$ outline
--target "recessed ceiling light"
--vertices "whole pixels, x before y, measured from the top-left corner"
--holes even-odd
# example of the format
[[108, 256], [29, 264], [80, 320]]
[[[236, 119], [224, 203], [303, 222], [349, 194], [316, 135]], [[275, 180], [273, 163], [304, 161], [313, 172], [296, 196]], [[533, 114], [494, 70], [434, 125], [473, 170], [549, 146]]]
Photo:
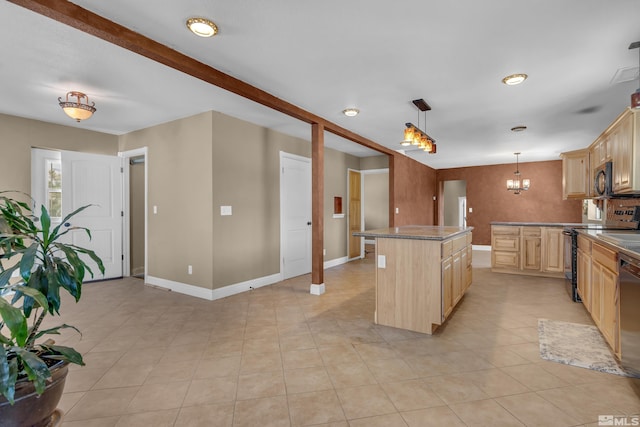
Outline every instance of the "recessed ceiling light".
[[349, 117], [353, 117], [359, 114], [359, 110], [355, 108], [348, 108], [342, 111], [344, 115]]
[[515, 85], [519, 84], [523, 82], [528, 78], [527, 74], [514, 74], [507, 76], [502, 79], [502, 82], [507, 85]]
[[217, 34], [218, 28], [215, 23], [205, 18], [197, 17], [195, 18], [189, 18], [186, 22], [187, 27], [195, 34], [201, 37], [211, 37]]
[[511, 131], [516, 132], [521, 132], [527, 129], [527, 126], [521, 125], [517, 126], [516, 126], [512, 128], [511, 127]]

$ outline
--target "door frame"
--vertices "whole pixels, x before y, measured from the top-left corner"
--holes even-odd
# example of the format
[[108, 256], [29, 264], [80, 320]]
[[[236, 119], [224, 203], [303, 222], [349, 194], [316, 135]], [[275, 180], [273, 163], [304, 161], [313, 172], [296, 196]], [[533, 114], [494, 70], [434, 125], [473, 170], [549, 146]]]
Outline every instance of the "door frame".
[[[347, 200], [350, 200], [349, 187], [349, 171], [355, 171], [360, 173], [361, 177], [360, 187], [361, 201], [361, 217], [360, 221], [361, 227], [361, 231], [364, 231], [365, 219], [365, 182], [364, 175], [390, 173], [390, 169], [386, 168], [358, 170], [350, 168], [347, 171]], [[365, 250], [366, 238], [361, 238], [361, 244], [360, 257], [353, 258], [352, 261], [359, 258], [361, 259], [365, 257]], [[350, 225], [349, 222], [349, 218], [347, 215], [347, 253], [349, 250], [349, 236], [348, 234]]]
[[123, 253], [124, 257], [123, 276], [127, 277], [131, 276], [130, 254], [131, 252], [130, 231], [130, 173], [128, 163], [130, 158], [144, 156], [144, 209], [144, 258], [145, 267], [144, 276], [144, 282], [146, 283], [149, 272], [148, 253], [148, 168], [148, 147], [146, 147], [124, 151], [118, 153], [119, 157], [123, 158], [127, 167], [123, 167], [123, 208], [124, 214], [123, 237]]
[[[279, 151], [279, 192], [280, 222], [280, 240], [279, 255], [280, 281], [285, 280], [284, 259], [284, 251], [283, 251], [285, 239], [284, 222], [284, 209], [283, 186], [282, 174], [284, 166], [283, 163], [283, 159], [287, 158], [308, 163], [311, 171], [312, 166], [311, 163], [311, 158], [290, 153], [283, 151]], [[310, 186], [309, 191], [310, 196], [312, 196], [312, 190]], [[311, 257], [311, 248], [309, 248], [310, 252], [309, 253]], [[310, 266], [312, 265], [310, 260]], [[310, 242], [313, 244], [311, 239]]]

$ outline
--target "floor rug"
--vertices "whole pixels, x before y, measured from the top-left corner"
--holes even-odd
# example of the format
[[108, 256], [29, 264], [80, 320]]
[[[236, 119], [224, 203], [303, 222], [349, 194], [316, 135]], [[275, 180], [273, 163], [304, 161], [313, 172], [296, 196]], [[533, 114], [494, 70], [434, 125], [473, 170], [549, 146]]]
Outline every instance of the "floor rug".
[[556, 362], [623, 376], [630, 376], [619, 365], [598, 329], [594, 326], [543, 319], [539, 319], [538, 324], [540, 355], [543, 359]]

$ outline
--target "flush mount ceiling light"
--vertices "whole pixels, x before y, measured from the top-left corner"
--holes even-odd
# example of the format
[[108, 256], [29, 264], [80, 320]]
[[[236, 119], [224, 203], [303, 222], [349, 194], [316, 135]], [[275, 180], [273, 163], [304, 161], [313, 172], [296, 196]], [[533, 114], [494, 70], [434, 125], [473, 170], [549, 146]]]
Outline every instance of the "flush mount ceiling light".
[[507, 76], [502, 79], [502, 82], [507, 85], [515, 85], [519, 84], [523, 82], [528, 78], [527, 74], [521, 74], [514, 74]]
[[201, 37], [210, 37], [215, 36], [218, 32], [218, 28], [215, 23], [205, 18], [196, 17], [194, 18], [190, 18], [186, 21], [186, 25], [190, 31], [197, 35]]
[[527, 126], [521, 125], [513, 127], [510, 130], [513, 132], [521, 132], [527, 129]]
[[[76, 91], [71, 91], [66, 94], [65, 101], [60, 96], [58, 99], [60, 106], [69, 117], [76, 120], [78, 122], [90, 118], [96, 110], [94, 102], [89, 103], [89, 99], [84, 93]], [[70, 98], [76, 98], [75, 103], [72, 99], [70, 102]]]
[[342, 111], [342, 112], [344, 115], [349, 117], [353, 117], [359, 114], [359, 110], [355, 108], [348, 108]]
[[425, 112], [425, 126], [426, 124], [426, 111], [431, 110], [431, 107], [422, 99], [418, 99], [411, 102], [419, 109], [418, 116], [418, 126], [416, 126], [411, 123], [405, 123], [406, 128], [404, 131], [404, 138], [400, 145], [405, 146], [414, 145], [430, 154], [435, 154], [437, 149], [434, 139], [421, 130], [419, 129], [420, 121], [420, 111]]
[[530, 187], [530, 179], [521, 179], [520, 174], [518, 160], [518, 156], [522, 153], [517, 152], [513, 154], [516, 155], [516, 170], [514, 173], [516, 179], [511, 179], [507, 180], [507, 190], [513, 191], [515, 195], [519, 195], [523, 191], [527, 191]]

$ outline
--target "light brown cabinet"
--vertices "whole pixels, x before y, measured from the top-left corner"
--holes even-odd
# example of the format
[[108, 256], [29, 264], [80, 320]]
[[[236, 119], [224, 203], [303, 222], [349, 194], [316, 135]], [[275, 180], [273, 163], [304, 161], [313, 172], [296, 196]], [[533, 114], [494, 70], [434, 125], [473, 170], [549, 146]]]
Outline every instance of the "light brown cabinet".
[[563, 199], [569, 199], [574, 198], [583, 199], [591, 196], [590, 159], [588, 149], [582, 149], [561, 154], [563, 175]]
[[613, 178], [612, 184], [614, 193], [623, 193], [640, 189], [639, 164], [639, 160], [636, 158], [639, 154], [637, 145], [640, 144], [640, 115], [634, 110], [627, 109], [612, 125], [609, 130], [609, 141], [612, 146]]
[[591, 315], [595, 323], [601, 331], [603, 336], [615, 353], [620, 356], [619, 329], [619, 294], [618, 271], [617, 253], [599, 244], [594, 242], [592, 246], [591, 287], [590, 303]]
[[561, 227], [550, 227], [506, 225], [492, 225], [492, 271], [497, 272], [544, 276], [549, 277], [563, 277], [564, 271], [564, 240]]
[[586, 309], [591, 313], [592, 289], [591, 279], [592, 273], [591, 269], [592, 265], [591, 252], [591, 241], [587, 238], [582, 236], [578, 236], [577, 267], [577, 289], [579, 294]]

